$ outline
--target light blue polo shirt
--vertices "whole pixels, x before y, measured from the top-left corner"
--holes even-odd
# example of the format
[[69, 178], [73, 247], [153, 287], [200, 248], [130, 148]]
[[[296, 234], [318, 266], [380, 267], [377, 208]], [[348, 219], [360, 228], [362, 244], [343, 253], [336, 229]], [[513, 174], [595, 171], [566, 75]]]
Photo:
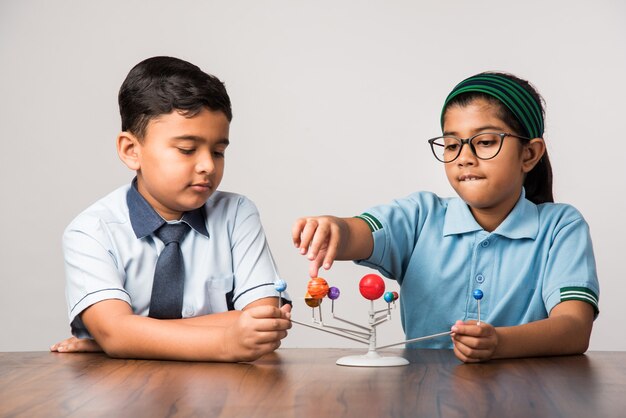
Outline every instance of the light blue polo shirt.
[[[80, 317], [80, 313], [93, 304], [102, 300], [115, 299], [126, 301], [137, 315], [148, 316], [154, 273], [157, 259], [165, 244], [153, 234], [165, 221], [138, 192], [135, 186], [127, 185], [116, 190], [91, 206], [75, 218], [66, 229], [63, 236], [63, 245], [66, 275], [66, 294], [72, 334], [78, 337], [90, 337]], [[181, 243], [185, 269], [185, 278], [182, 317], [192, 317], [242, 308], [258, 299], [278, 296], [273, 284], [279, 276], [264, 233], [257, 208], [248, 198], [237, 194], [216, 191], [201, 208], [185, 213], [181, 221], [189, 224], [192, 228]]]
[[[490, 234], [477, 223], [465, 202], [459, 198], [441, 198], [430, 192], [419, 192], [385, 205], [373, 207], [359, 217], [367, 222], [373, 234], [374, 248], [370, 258], [356, 263], [375, 268], [388, 278], [397, 280], [400, 285], [401, 320], [407, 339], [448, 331], [455, 320], [477, 319], [477, 303], [471, 295], [476, 288], [485, 293], [481, 302], [481, 320], [497, 327], [519, 325], [546, 318], [553, 307], [565, 300], [582, 300], [591, 304], [597, 313], [599, 289], [589, 227], [580, 213], [571, 205], [548, 203], [536, 205], [526, 199], [522, 189], [521, 197], [507, 218]], [[412, 344], [416, 348], [452, 348], [451, 339], [447, 336]]]

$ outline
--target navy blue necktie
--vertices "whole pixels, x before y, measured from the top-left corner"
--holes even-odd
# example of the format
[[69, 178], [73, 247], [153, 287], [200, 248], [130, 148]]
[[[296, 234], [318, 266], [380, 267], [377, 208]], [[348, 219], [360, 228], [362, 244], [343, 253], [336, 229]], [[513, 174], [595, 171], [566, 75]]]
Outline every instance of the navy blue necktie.
[[156, 265], [149, 311], [149, 316], [153, 318], [162, 319], [176, 319], [182, 317], [182, 310], [184, 286], [184, 266], [182, 253], [180, 247], [180, 242], [191, 228], [185, 223], [181, 222], [176, 224], [165, 224], [155, 231], [155, 235], [162, 240], [165, 246], [158, 258]]

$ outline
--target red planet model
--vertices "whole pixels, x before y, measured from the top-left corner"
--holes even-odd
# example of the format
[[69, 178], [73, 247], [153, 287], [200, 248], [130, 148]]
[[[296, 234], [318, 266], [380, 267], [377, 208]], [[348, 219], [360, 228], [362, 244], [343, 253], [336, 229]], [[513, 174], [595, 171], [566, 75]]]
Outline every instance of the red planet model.
[[359, 287], [360, 292], [364, 298], [372, 301], [377, 299], [381, 297], [385, 290], [385, 285], [383, 279], [379, 276], [375, 274], [367, 274], [360, 280]]

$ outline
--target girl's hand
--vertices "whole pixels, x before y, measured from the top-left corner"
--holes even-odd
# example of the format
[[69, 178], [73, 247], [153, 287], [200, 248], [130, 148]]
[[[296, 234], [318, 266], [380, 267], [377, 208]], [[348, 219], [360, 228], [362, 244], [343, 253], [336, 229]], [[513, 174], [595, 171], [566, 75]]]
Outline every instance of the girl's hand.
[[345, 222], [340, 218], [329, 216], [321, 216], [317, 217], [301, 218], [296, 221], [292, 228], [292, 239], [294, 244], [299, 250], [301, 255], [306, 255], [311, 262], [310, 265], [309, 273], [312, 278], [317, 277], [320, 267], [329, 270], [337, 256], [338, 250], [345, 227]]
[[472, 363], [490, 360], [495, 352], [498, 345], [498, 336], [495, 327], [487, 323], [483, 322], [479, 324], [474, 320], [464, 322], [459, 320], [451, 328], [452, 333], [451, 336], [455, 355], [460, 360], [466, 363]]
[[92, 339], [71, 337], [55, 344], [50, 347], [50, 351], [54, 352], [67, 353], [90, 352], [101, 352], [103, 351], [96, 341]]

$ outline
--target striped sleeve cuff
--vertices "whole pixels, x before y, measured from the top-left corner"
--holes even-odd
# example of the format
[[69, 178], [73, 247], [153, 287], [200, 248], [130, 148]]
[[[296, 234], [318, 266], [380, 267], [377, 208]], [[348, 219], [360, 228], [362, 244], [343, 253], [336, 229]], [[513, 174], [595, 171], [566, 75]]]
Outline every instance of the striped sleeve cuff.
[[383, 228], [382, 224], [377, 218], [372, 215], [368, 213], [364, 213], [355, 217], [359, 218], [365, 221], [370, 229], [372, 233], [379, 230]]
[[598, 297], [595, 292], [587, 288], [583, 287], [564, 287], [560, 289], [560, 301], [563, 302], [564, 301], [575, 300], [587, 302], [593, 306], [596, 313], [599, 312], [598, 303]]

